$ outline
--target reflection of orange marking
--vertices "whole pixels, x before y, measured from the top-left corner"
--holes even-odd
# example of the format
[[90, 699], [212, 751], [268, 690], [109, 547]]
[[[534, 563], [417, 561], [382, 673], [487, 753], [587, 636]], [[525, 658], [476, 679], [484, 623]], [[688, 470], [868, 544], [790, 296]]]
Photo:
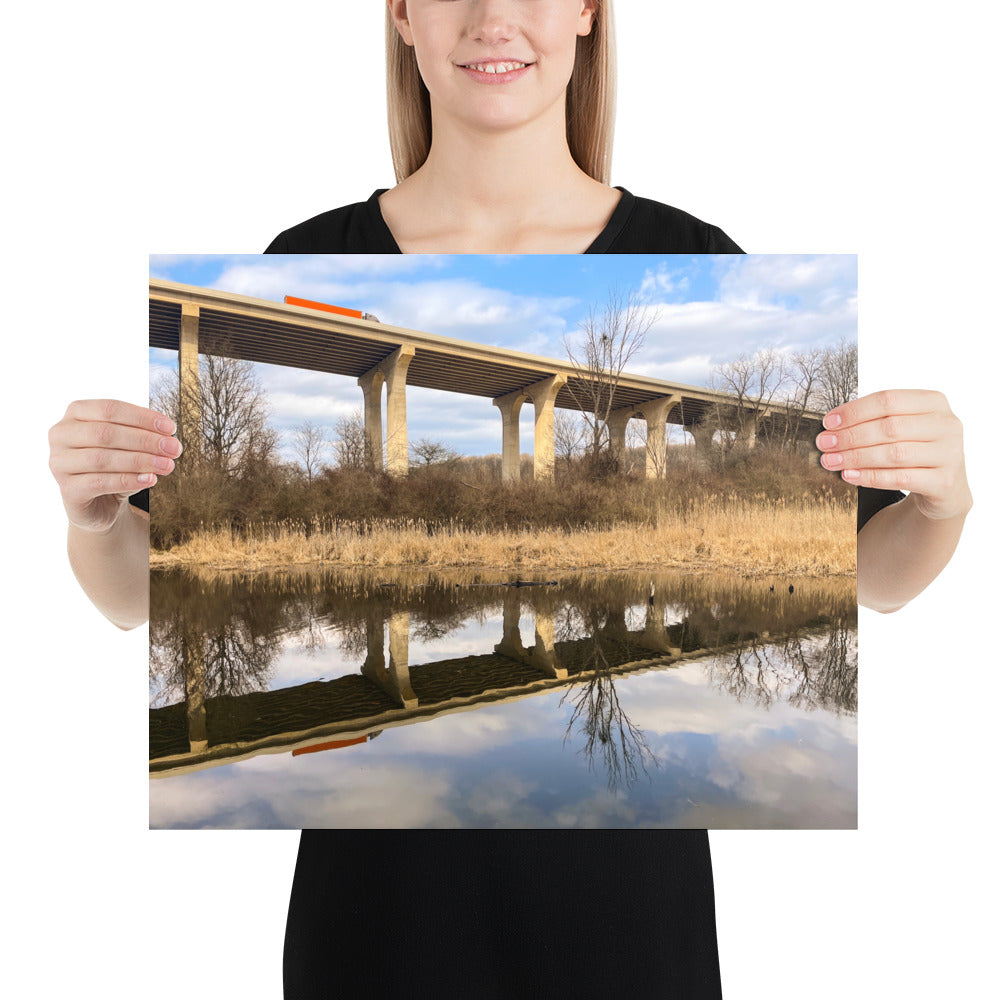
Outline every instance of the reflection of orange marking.
[[357, 318], [363, 318], [363, 313], [360, 311], [286, 295], [283, 303], [292, 305], [314, 309]]
[[367, 736], [364, 735], [360, 737], [348, 740], [331, 741], [323, 743], [312, 745], [308, 747], [293, 749], [292, 756], [346, 747], [363, 743], [367, 741]]

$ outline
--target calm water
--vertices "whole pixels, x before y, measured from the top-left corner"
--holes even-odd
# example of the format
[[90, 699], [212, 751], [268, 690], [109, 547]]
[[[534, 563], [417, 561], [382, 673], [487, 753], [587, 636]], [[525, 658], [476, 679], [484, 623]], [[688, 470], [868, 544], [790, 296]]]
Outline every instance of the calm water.
[[318, 571], [203, 577], [174, 571], [152, 573], [150, 681], [150, 827], [710, 827], [854, 828], [857, 818], [857, 619], [853, 580], [763, 580], [670, 575], [534, 573], [521, 579], [501, 572], [455, 574]]

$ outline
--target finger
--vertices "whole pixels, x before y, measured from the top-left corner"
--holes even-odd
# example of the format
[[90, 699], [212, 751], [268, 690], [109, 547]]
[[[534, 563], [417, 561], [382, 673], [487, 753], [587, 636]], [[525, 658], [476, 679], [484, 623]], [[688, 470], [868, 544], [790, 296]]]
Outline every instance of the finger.
[[896, 490], [914, 493], [934, 498], [940, 491], [941, 479], [939, 471], [935, 469], [914, 468], [898, 469], [862, 469], [845, 469], [841, 474], [843, 479], [852, 485], [887, 490]]
[[152, 473], [166, 475], [173, 471], [175, 461], [166, 455], [156, 455], [130, 451], [120, 451], [104, 448], [65, 450], [49, 464], [57, 474], [68, 475], [76, 475], [92, 473], [111, 474], [121, 473], [148, 474]]
[[66, 418], [84, 421], [103, 422], [135, 427], [168, 435], [176, 432], [176, 426], [171, 418], [157, 411], [118, 400], [83, 400], [71, 402], [66, 412]]
[[920, 414], [950, 412], [946, 399], [941, 393], [931, 390], [884, 390], [849, 402], [833, 409], [824, 418], [824, 427], [828, 430], [841, 430], [892, 415]]
[[834, 431], [823, 431], [816, 439], [816, 445], [822, 452], [843, 451], [880, 444], [898, 442], [931, 442], [946, 437], [945, 428], [939, 416], [931, 414], [889, 416]]
[[87, 449], [98, 448], [120, 451], [138, 452], [175, 458], [181, 454], [182, 446], [178, 439], [129, 426], [104, 422], [74, 421], [64, 429], [60, 442], [65, 448]]
[[856, 469], [895, 469], [914, 468], [937, 469], [948, 463], [951, 451], [938, 441], [929, 443], [905, 441], [837, 452], [830, 452], [822, 455], [821, 462], [824, 467], [831, 470]]
[[116, 473], [91, 473], [70, 476], [63, 491], [64, 500], [82, 507], [99, 497], [111, 495], [129, 496], [155, 485], [158, 477], [150, 474]]

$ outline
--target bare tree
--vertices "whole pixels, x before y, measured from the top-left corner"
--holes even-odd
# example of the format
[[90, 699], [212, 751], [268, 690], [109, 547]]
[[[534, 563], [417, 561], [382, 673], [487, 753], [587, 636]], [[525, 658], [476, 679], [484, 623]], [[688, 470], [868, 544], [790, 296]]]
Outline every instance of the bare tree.
[[442, 443], [423, 438], [410, 445], [410, 449], [416, 459], [424, 466], [439, 465], [443, 464], [454, 465], [460, 458], [459, 454]]
[[841, 340], [839, 344], [824, 351], [820, 372], [820, 389], [818, 401], [821, 407], [827, 411], [857, 397], [858, 388], [858, 352], [857, 343]]
[[781, 439], [774, 444], [779, 444], [784, 449], [793, 449], [800, 436], [800, 432], [806, 411], [819, 405], [817, 395], [819, 391], [824, 355], [824, 351], [818, 347], [805, 351], [797, 352], [789, 356], [787, 368], [788, 376], [784, 396], [785, 419], [781, 427]]
[[577, 374], [567, 382], [567, 387], [587, 424], [589, 441], [588, 454], [595, 460], [610, 448], [609, 418], [615, 406], [616, 392], [625, 369], [643, 345], [648, 331], [659, 317], [658, 311], [647, 307], [639, 299], [636, 292], [612, 288], [603, 310], [592, 307], [575, 340], [564, 338], [564, 346], [569, 360]]
[[756, 433], [762, 414], [778, 396], [787, 382], [788, 374], [785, 356], [778, 350], [770, 348], [760, 350], [752, 356], [743, 354], [733, 361], [716, 366], [709, 381], [710, 387], [733, 396], [733, 405], [718, 404], [720, 424], [735, 432], [735, 442], [749, 441]]
[[293, 443], [292, 447], [295, 454], [306, 473], [307, 480], [310, 484], [321, 467], [323, 455], [326, 449], [327, 441], [325, 428], [314, 424], [309, 420], [305, 420], [293, 431]]
[[173, 373], [153, 388], [152, 406], [170, 415], [182, 427], [181, 411], [200, 416], [198, 441], [185, 441], [186, 465], [190, 466], [196, 455], [209, 466], [229, 475], [243, 475], [251, 466], [272, 460], [277, 446], [278, 435], [268, 424], [268, 406], [265, 392], [252, 362], [203, 353], [199, 359], [198, 385], [181, 387], [178, 373]]
[[554, 445], [556, 457], [567, 461], [571, 460], [579, 454], [586, 434], [587, 426], [585, 422], [577, 411], [562, 409], [556, 409], [554, 416]]
[[333, 444], [338, 467], [345, 469], [361, 469], [370, 464], [370, 451], [365, 430], [363, 412], [359, 408], [347, 416], [339, 418], [335, 426], [336, 439]]

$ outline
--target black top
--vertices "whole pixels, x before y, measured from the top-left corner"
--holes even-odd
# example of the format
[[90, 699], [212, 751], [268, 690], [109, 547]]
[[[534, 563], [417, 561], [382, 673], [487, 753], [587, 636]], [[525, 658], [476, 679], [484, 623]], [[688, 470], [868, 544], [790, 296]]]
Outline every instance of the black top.
[[872, 516], [880, 510], [904, 498], [904, 493], [896, 491], [867, 488], [858, 488], [857, 530], [859, 531]]
[[[302, 833], [287, 921], [284, 969], [284, 1000], [318, 1000], [357, 993], [388, 998], [426, 991], [442, 997], [510, 998], [579, 996], [682, 997], [686, 1000], [721, 1000], [709, 842], [705, 830], [445, 831], [367, 831], [307, 830]], [[588, 249], [588, 253], [741, 253], [740, 248], [722, 231], [679, 210], [623, 192], [605, 229]], [[278, 235], [266, 253], [397, 253], [401, 251], [381, 215], [377, 190], [368, 200], [319, 215]], [[857, 525], [901, 495], [863, 496]]]
[[[619, 187], [621, 197], [606, 226], [585, 253], [741, 253], [740, 248], [721, 230], [673, 207], [638, 197]], [[324, 213], [282, 232], [268, 246], [266, 253], [397, 253], [401, 252], [382, 215], [378, 199], [385, 189], [378, 189], [367, 200]]]

